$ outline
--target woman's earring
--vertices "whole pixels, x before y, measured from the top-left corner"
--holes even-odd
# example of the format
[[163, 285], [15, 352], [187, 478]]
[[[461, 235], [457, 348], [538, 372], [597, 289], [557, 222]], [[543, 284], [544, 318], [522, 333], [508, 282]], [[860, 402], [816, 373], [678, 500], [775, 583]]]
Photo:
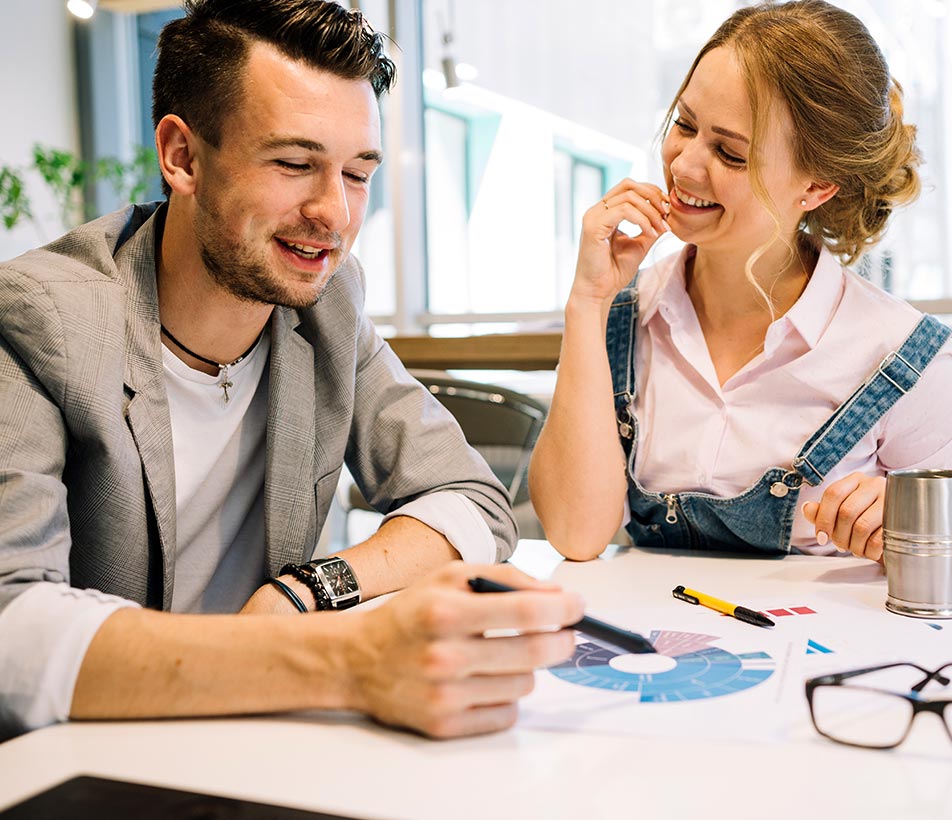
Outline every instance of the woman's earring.
[[801, 207], [806, 207], [807, 205], [807, 200], [805, 199], [801, 199], [800, 202]]

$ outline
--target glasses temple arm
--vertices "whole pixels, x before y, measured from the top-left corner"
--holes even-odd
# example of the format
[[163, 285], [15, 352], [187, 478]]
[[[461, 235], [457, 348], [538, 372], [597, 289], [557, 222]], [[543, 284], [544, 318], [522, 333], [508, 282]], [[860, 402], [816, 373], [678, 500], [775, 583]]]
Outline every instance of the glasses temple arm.
[[892, 663], [827, 675], [813, 679], [817, 684], [835, 684], [854, 677], [878, 671], [905, 666], [915, 668], [927, 676], [925, 680], [916, 686], [923, 686], [935, 676], [935, 680], [943, 681], [947, 684], [948, 680], [938, 674], [945, 666], [934, 672], [930, 672], [917, 664], [905, 662]]

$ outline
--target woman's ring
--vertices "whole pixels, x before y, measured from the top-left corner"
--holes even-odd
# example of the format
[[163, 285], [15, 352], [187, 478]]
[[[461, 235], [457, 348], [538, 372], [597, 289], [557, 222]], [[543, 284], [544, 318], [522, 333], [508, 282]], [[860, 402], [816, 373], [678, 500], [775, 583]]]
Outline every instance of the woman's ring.
[[603, 199], [602, 202], [603, 205], [606, 210], [609, 209], [609, 206], [606, 200]]

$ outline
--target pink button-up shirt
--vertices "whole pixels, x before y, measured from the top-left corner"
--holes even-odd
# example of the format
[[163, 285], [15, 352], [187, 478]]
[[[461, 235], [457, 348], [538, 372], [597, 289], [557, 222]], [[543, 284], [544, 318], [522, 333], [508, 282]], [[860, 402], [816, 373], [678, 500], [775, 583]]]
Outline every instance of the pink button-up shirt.
[[[695, 250], [691, 245], [642, 272], [639, 278], [640, 315], [637, 336], [637, 393], [633, 408], [641, 426], [634, 474], [643, 487], [654, 492], [701, 491], [724, 497], [735, 496], [755, 483], [770, 467], [789, 467], [804, 443], [874, 370], [888, 352], [899, 348], [922, 314], [844, 267], [825, 249], [805, 290], [791, 309], [768, 327], [763, 351], [721, 386], [685, 284], [685, 262]], [[802, 503], [819, 500], [827, 485], [854, 471], [883, 476], [887, 470], [916, 467], [952, 467], [952, 342], [946, 343], [915, 386], [888, 411], [816, 488], [803, 484], [792, 532], [792, 546], [810, 553], [835, 553], [833, 545], [818, 546], [813, 526], [802, 516]]]

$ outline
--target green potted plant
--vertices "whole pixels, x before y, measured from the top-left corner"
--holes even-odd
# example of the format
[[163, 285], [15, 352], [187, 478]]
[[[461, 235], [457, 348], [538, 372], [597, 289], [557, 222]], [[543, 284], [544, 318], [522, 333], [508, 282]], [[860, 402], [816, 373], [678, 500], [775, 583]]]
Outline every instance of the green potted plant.
[[0, 165], [0, 219], [5, 229], [10, 230], [25, 220], [31, 221], [42, 239], [43, 232], [32, 207], [26, 187], [26, 177], [31, 172], [39, 175], [54, 197], [64, 226], [73, 227], [83, 219], [94, 217], [83, 197], [84, 189], [97, 180], [108, 180], [121, 203], [136, 202], [144, 196], [157, 169], [157, 159], [154, 149], [140, 145], [135, 148], [132, 159], [126, 162], [113, 157], [100, 158], [94, 165], [87, 164], [71, 152], [34, 144], [31, 164], [26, 168], [9, 165]]

